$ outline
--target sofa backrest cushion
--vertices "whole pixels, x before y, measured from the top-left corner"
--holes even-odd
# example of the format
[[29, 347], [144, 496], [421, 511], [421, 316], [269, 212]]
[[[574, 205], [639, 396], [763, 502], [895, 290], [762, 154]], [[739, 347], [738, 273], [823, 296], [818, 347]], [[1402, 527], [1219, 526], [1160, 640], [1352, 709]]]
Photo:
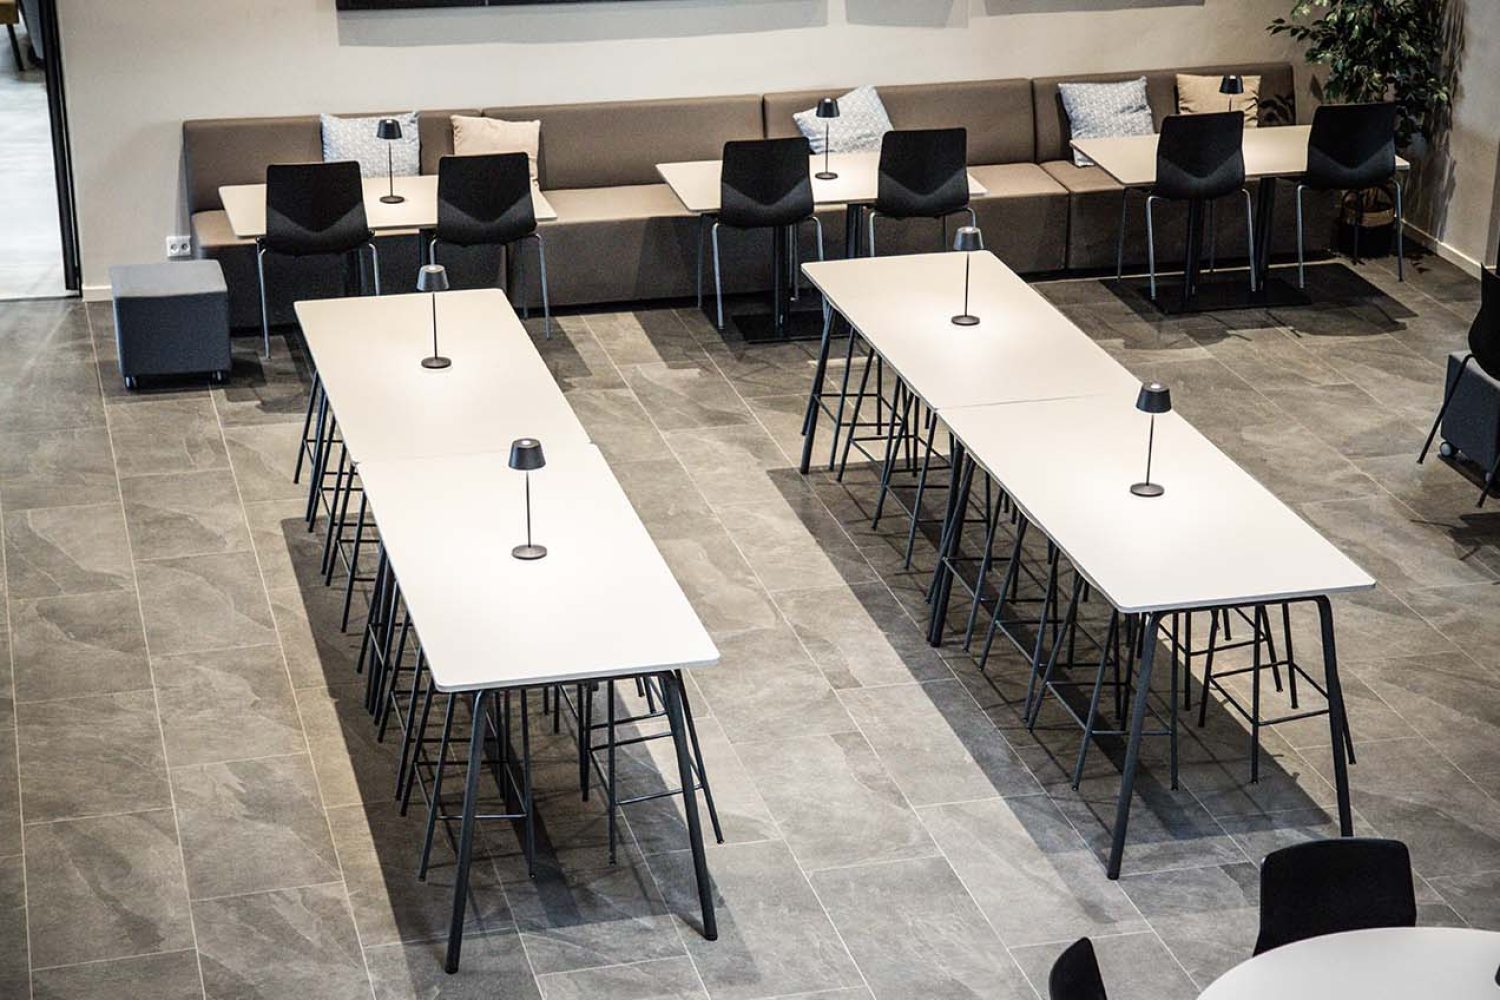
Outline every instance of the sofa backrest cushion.
[[1163, 118], [1177, 111], [1175, 81], [1177, 72], [1208, 75], [1239, 74], [1256, 74], [1261, 77], [1259, 124], [1289, 124], [1295, 121], [1294, 77], [1291, 64], [1283, 63], [1244, 64], [1096, 74], [1082, 74], [1037, 78], [1031, 81], [1034, 105], [1035, 131], [1035, 157], [1037, 162], [1072, 159], [1068, 119], [1061, 100], [1058, 84], [1065, 82], [1117, 82], [1145, 76], [1147, 81], [1147, 95], [1158, 131]]
[[[1005, 79], [876, 87], [895, 129], [965, 127], [968, 131], [968, 162], [972, 165], [1030, 162], [1034, 159], [1034, 130], [1030, 81], [1023, 79]], [[766, 134], [772, 138], [798, 135], [792, 115], [815, 105], [820, 97], [840, 95], [850, 88], [832, 88], [821, 90], [803, 90], [766, 94], [763, 100]]]
[[419, 132], [421, 140], [421, 174], [436, 174], [440, 157], [454, 154], [452, 119], [454, 115], [477, 117], [482, 114], [478, 108], [462, 108], [441, 110], [421, 111], [419, 118]]
[[183, 141], [189, 212], [196, 212], [222, 208], [218, 189], [221, 185], [264, 183], [267, 166], [274, 163], [304, 163], [322, 161], [322, 140], [319, 116], [311, 115], [286, 117], [188, 120], [183, 122]]
[[662, 182], [655, 166], [659, 163], [720, 158], [726, 140], [762, 138], [760, 99], [757, 95], [559, 105], [540, 105], [484, 109], [485, 116], [513, 120], [541, 120], [539, 180], [544, 189], [586, 188], [657, 183]]

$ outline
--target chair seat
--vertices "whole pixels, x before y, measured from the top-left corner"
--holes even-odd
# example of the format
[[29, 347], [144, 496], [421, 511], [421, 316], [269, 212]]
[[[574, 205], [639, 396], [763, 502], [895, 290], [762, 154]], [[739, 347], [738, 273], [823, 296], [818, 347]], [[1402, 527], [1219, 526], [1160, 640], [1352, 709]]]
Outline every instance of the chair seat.
[[544, 193], [558, 215], [554, 225], [600, 223], [670, 217], [686, 218], [691, 216], [666, 183], [657, 184], [549, 190]]

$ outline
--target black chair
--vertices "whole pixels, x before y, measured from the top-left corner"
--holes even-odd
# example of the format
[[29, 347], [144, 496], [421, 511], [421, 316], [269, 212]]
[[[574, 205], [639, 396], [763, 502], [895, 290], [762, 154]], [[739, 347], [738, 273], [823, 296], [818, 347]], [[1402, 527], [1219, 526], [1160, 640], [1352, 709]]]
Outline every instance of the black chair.
[[[967, 134], [964, 128], [889, 131], [883, 137], [878, 172], [877, 196], [868, 219], [868, 254], [875, 256], [875, 222], [877, 215], [892, 219], [942, 219], [960, 212], [968, 212], [971, 226], [978, 223], [971, 206], [967, 169]], [[945, 224], [938, 250], [949, 249]]]
[[[498, 246], [507, 248], [521, 240], [530, 239], [536, 242], [546, 336], [550, 338], [551, 331], [549, 295], [544, 244], [538, 230], [533, 203], [528, 154], [520, 152], [469, 156], [444, 156], [438, 161], [437, 222], [428, 242], [429, 263], [436, 263], [436, 246], [441, 242], [463, 247]], [[524, 263], [517, 256], [520, 278], [524, 282]]]
[[1163, 120], [1157, 146], [1155, 181], [1146, 200], [1149, 278], [1151, 299], [1156, 299], [1156, 277], [1153, 206], [1158, 199], [1189, 202], [1189, 227], [1184, 292], [1191, 293], [1197, 263], [1199, 226], [1204, 205], [1239, 190], [1245, 198], [1247, 230], [1247, 254], [1253, 265], [1249, 268], [1251, 291], [1256, 291], [1253, 215], [1250, 195], [1245, 186], [1243, 147], [1244, 113], [1234, 112], [1170, 116]]
[[1049, 1000], [1108, 1000], [1091, 939], [1084, 937], [1071, 944], [1055, 961], [1049, 974], [1048, 989]]
[[[1470, 362], [1476, 363], [1481, 370], [1492, 378], [1500, 380], [1500, 274], [1487, 267], [1481, 269], [1481, 307], [1470, 328], [1468, 335], [1468, 349], [1453, 380], [1448, 386], [1442, 403], [1418, 459], [1418, 465], [1423, 462], [1440, 427]], [[1500, 472], [1500, 448], [1496, 448], [1496, 456], [1488, 470], [1480, 497], [1476, 505], [1481, 507], [1495, 486], [1497, 476]], [[1500, 427], [1496, 427], [1496, 440], [1500, 442]]]
[[1274, 948], [1316, 936], [1369, 928], [1415, 926], [1416, 910], [1411, 863], [1407, 847], [1399, 841], [1368, 838], [1343, 838], [1302, 843], [1270, 853], [1262, 863], [1260, 882], [1260, 932], [1253, 952], [1257, 955]]
[[[722, 160], [720, 207], [719, 212], [705, 217], [713, 219], [711, 233], [717, 312], [717, 328], [722, 330], [724, 325], [719, 233], [721, 225], [740, 230], [774, 228], [775, 246], [796, 245], [795, 231], [802, 223], [811, 221], [816, 228], [819, 260], [823, 259], [823, 240], [821, 223], [815, 216], [810, 171], [810, 147], [804, 138], [729, 141], [724, 144]], [[778, 291], [777, 314], [782, 309]], [[781, 277], [778, 267], [778, 289]]]
[[[1316, 108], [1310, 131], [1306, 172], [1295, 180], [1299, 287], [1304, 286], [1304, 241], [1303, 194], [1304, 190], [1359, 192], [1382, 186], [1396, 179], [1395, 129], [1397, 109], [1391, 102], [1343, 105], [1324, 105]], [[1399, 183], [1391, 183], [1394, 190], [1395, 228], [1398, 280], [1404, 280], [1402, 187]], [[1359, 206], [1354, 231], [1354, 261], [1359, 261], [1358, 235], [1363, 219], [1363, 209]]]

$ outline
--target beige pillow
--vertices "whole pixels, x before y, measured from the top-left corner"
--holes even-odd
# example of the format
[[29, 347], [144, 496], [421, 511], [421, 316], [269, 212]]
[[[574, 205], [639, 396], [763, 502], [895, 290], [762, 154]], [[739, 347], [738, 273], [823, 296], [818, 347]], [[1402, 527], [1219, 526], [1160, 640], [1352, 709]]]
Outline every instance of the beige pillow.
[[1260, 75], [1246, 75], [1242, 77], [1244, 92], [1238, 95], [1226, 95], [1219, 92], [1222, 76], [1208, 75], [1176, 74], [1176, 85], [1178, 100], [1178, 113], [1191, 114], [1237, 110], [1242, 111], [1246, 118], [1246, 127], [1258, 127], [1258, 93], [1261, 80]]
[[451, 119], [455, 154], [459, 156], [522, 152], [528, 154], [531, 182], [536, 185], [538, 178], [538, 161], [541, 121], [510, 121], [492, 118], [454, 115]]

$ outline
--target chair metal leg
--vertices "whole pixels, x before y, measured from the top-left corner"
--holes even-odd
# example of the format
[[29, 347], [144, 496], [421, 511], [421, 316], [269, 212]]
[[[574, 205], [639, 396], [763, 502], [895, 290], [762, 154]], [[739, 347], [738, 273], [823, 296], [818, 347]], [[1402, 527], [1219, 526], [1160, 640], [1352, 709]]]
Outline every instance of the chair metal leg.
[[1151, 195], [1146, 198], [1145, 213], [1147, 228], [1148, 252], [1148, 266], [1150, 297], [1154, 303], [1157, 297], [1155, 252], [1154, 247], [1154, 237], [1153, 206], [1157, 196]]
[[429, 241], [428, 248], [428, 262], [431, 266], [436, 264], [435, 253], [435, 249], [438, 241], [435, 236]]
[[550, 312], [550, 304], [545, 253], [543, 241], [539, 233], [532, 233], [531, 238], [535, 239], [538, 254], [542, 304], [544, 313], [544, 339], [550, 340], [552, 331]]
[[720, 225], [717, 221], [712, 224], [711, 233], [712, 252], [717, 315], [716, 328], [722, 332], [724, 328], [723, 297], [721, 273], [721, 262], [719, 240], [719, 233]]
[[264, 261], [267, 250], [263, 247], [257, 247], [257, 268], [262, 326], [263, 330], [263, 348], [262, 357], [268, 359], [270, 355], [269, 328], [269, 318], [265, 277], [264, 270]]
[[1123, 260], [1125, 241], [1125, 231], [1127, 220], [1127, 205], [1129, 188], [1122, 188], [1121, 193], [1120, 212], [1119, 223], [1117, 233], [1116, 276], [1117, 280], [1123, 279]]
[[[511, 293], [513, 308], [514, 308], [514, 295], [519, 291], [521, 306], [521, 315], [523, 319], [529, 318], [529, 305], [526, 298], [525, 291], [526, 276], [524, 256], [519, 253], [514, 253], [514, 263], [515, 279], [512, 288], [507, 290]], [[511, 247], [507, 247], [507, 255], [511, 255]]]
[[869, 211], [867, 236], [868, 242], [868, 251], [867, 256], [872, 257], [876, 256], [875, 241], [875, 221], [877, 214], [873, 208]]
[[1417, 463], [1422, 464], [1439, 429], [1444, 416], [1456, 393], [1457, 388], [1472, 358], [1472, 354], [1466, 354], [1462, 360], [1459, 371], [1455, 376], [1452, 384], [1448, 386], [1439, 410], [1419, 455]]
[[1398, 176], [1394, 182], [1395, 202], [1395, 236], [1397, 263], [1398, 281], [1404, 281], [1404, 242], [1403, 238], [1404, 222], [1403, 199], [1402, 186]]
[[367, 244], [370, 251], [374, 291], [375, 295], [378, 296], [382, 295], [381, 285], [378, 249], [373, 241]]
[[1298, 270], [1298, 289], [1305, 288], [1305, 251], [1304, 242], [1305, 238], [1303, 196], [1306, 186], [1298, 184], [1296, 188], [1295, 196], [1296, 210], [1296, 235]]
[[1476, 508], [1482, 508], [1487, 498], [1495, 489], [1497, 478], [1500, 474], [1500, 455], [1497, 455], [1490, 467], [1485, 478], [1483, 489], [1476, 504]]
[[1208, 210], [1207, 227], [1208, 257], [1209, 255], [1208, 269], [1210, 273], [1216, 273], [1216, 239], [1217, 201], [1210, 201], [1207, 206]]
[[821, 222], [816, 216], [811, 216], [811, 220], [815, 227], [816, 233], [818, 260], [821, 262], [825, 260], [823, 229]]
[[1256, 264], [1255, 236], [1252, 199], [1248, 189], [1242, 188], [1246, 203], [1247, 248], [1250, 265], [1249, 269], [1250, 287], [1252, 294], [1258, 291], [1257, 269]]

